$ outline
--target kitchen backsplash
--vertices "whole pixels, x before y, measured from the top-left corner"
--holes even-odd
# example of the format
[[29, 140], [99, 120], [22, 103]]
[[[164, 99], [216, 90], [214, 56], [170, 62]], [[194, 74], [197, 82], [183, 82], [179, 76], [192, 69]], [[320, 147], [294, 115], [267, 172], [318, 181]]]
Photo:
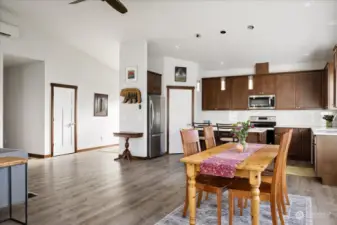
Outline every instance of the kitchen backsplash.
[[[317, 126], [325, 126], [325, 120], [322, 119], [323, 115], [330, 114], [337, 114], [337, 111], [323, 110], [249, 110], [245, 111], [198, 111], [196, 117], [196, 122], [201, 122], [204, 120], [210, 120], [212, 124], [219, 123], [233, 123], [239, 121], [243, 121], [249, 119], [250, 116], [276, 116], [277, 125], [296, 126], [306, 126], [310, 127]], [[337, 118], [334, 122], [334, 126], [337, 126]]]

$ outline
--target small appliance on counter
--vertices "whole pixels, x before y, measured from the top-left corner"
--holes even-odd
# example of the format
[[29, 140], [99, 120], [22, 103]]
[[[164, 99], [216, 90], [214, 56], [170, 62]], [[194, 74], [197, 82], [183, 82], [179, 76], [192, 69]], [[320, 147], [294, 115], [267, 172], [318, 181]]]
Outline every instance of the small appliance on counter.
[[148, 130], [148, 141], [147, 146], [148, 144], [148, 150], [147, 157], [149, 158], [153, 158], [164, 155], [165, 153], [165, 136], [164, 138], [165, 132], [164, 133], [165, 125], [165, 99], [162, 97], [158, 95], [149, 95], [148, 98], [148, 126], [147, 124]]
[[252, 110], [269, 109], [275, 109], [276, 102], [275, 101], [275, 95], [252, 95], [248, 97], [248, 108]]
[[267, 130], [267, 144], [275, 144], [275, 133], [274, 129], [276, 125], [276, 116], [251, 116], [250, 119], [252, 125], [257, 128], [266, 128]]

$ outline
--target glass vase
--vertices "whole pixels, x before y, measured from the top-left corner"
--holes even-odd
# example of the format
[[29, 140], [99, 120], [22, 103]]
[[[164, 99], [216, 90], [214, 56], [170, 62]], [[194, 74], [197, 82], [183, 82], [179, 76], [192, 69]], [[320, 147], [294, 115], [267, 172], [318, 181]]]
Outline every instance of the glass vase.
[[238, 138], [238, 143], [236, 148], [240, 151], [243, 152], [245, 152], [247, 149], [248, 144], [246, 142], [246, 138]]
[[326, 126], [327, 128], [331, 128], [333, 124], [332, 121], [326, 121]]

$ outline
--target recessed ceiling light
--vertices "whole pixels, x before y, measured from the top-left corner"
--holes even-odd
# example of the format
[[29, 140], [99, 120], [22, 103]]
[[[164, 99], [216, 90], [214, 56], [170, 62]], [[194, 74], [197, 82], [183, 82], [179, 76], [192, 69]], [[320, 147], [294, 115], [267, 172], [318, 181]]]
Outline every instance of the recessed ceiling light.
[[196, 38], [200, 38], [201, 36], [201, 34], [197, 33], [196, 36]]
[[228, 33], [224, 30], [221, 30], [220, 33], [221, 34], [225, 34]]
[[177, 45], [175, 47], [177, 50], [181, 48], [179, 47], [181, 46]]
[[224, 62], [222, 61], [219, 63], [222, 65], [224, 65]]
[[309, 7], [313, 4], [311, 3], [313, 2], [309, 1], [305, 3], [305, 7]]
[[255, 28], [254, 25], [249, 25], [248, 24], [247, 29], [252, 30]]
[[305, 54], [302, 55], [306, 57], [310, 56], [310, 54], [308, 53]]

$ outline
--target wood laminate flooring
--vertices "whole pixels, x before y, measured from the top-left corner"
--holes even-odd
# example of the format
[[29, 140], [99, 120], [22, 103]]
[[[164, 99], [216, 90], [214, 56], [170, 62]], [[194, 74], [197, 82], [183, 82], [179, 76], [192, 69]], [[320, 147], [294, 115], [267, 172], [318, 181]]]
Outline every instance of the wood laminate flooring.
[[[135, 160], [130, 163], [113, 161], [117, 154], [98, 151], [92, 151], [46, 159], [34, 160], [29, 160], [29, 191], [39, 194], [38, 196], [29, 200], [29, 225], [152, 225], [183, 203], [185, 190], [185, 181], [184, 166], [178, 161], [183, 155], [175, 155], [165, 156], [151, 160]], [[337, 188], [321, 185], [317, 179], [293, 176], [288, 176], [288, 186], [291, 194], [312, 196], [314, 224], [337, 225]], [[15, 223], [3, 223], [6, 225], [10, 225]]]

